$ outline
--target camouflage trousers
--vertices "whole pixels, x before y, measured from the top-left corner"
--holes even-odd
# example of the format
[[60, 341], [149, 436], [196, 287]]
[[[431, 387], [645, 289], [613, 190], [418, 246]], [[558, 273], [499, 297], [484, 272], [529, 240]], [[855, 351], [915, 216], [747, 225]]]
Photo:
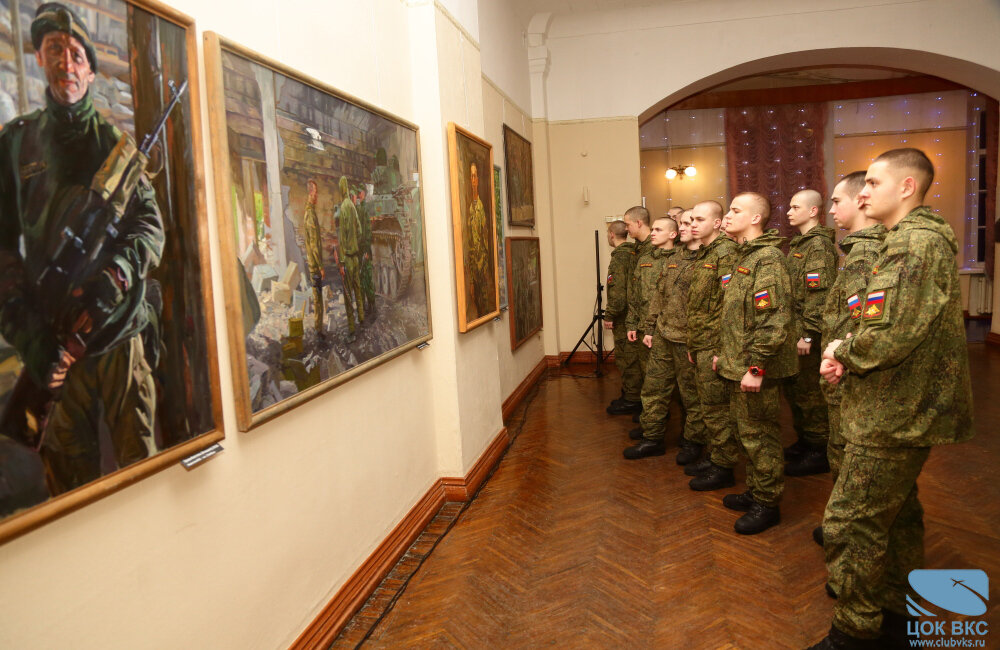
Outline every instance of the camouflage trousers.
[[712, 369], [712, 352], [707, 350], [694, 353], [697, 391], [702, 410], [702, 419], [707, 431], [710, 448], [710, 461], [719, 467], [732, 468], [738, 463], [739, 445], [735, 435], [730, 414], [730, 384]]
[[322, 290], [322, 283], [323, 279], [321, 274], [318, 273], [311, 276], [313, 300], [314, 304], [315, 328], [319, 334], [323, 331], [324, 309], [325, 307]]
[[814, 447], [825, 449], [829, 438], [829, 427], [827, 403], [820, 386], [819, 368], [821, 363], [822, 349], [818, 338], [813, 341], [810, 353], [804, 356], [799, 356], [799, 370], [796, 377], [788, 379], [783, 385], [783, 391], [792, 411], [794, 428], [799, 440]]
[[784, 461], [778, 422], [780, 407], [779, 386], [773, 381], [765, 378], [759, 393], [741, 392], [740, 381], [730, 381], [730, 416], [735, 426], [738, 442], [747, 459], [746, 472], [747, 487], [755, 501], [766, 506], [777, 506], [780, 501], [784, 487]]
[[[648, 356], [649, 350], [641, 341], [643, 334], [639, 331], [637, 341], [631, 342], [627, 340], [627, 334], [622, 324], [623, 336], [626, 337], [623, 346], [623, 356], [622, 383], [624, 395], [627, 400], [637, 402], [641, 401], [641, 393], [645, 375], [646, 363]], [[618, 348], [616, 332], [616, 355]]]
[[626, 373], [629, 366], [629, 360], [628, 356], [630, 352], [627, 348], [627, 334], [623, 321], [613, 322], [612, 332], [614, 345], [614, 358], [615, 364], [621, 374], [623, 387], [621, 391], [625, 394], [624, 388], [626, 380]]
[[831, 470], [833, 482], [836, 483], [843, 459], [846, 442], [842, 435], [841, 410], [842, 384], [833, 385], [827, 384], [824, 380], [822, 384], [823, 392], [827, 400], [828, 407], [829, 439], [827, 447], [827, 454]]
[[695, 367], [688, 361], [686, 344], [669, 341], [656, 332], [648, 358], [641, 396], [643, 406], [640, 421], [645, 439], [659, 441], [664, 439], [670, 401], [676, 384], [685, 412], [685, 420], [682, 436], [691, 442], [706, 445], [709, 441], [707, 430], [702, 420], [702, 411], [697, 391]]
[[[153, 455], [158, 450], [154, 438], [154, 425], [156, 406], [155, 386], [151, 371], [146, 361], [141, 337], [136, 335], [106, 353], [92, 357], [85, 357], [71, 366], [59, 400], [55, 405], [46, 428], [41, 454], [48, 475], [50, 492], [55, 496], [99, 478], [107, 469], [113, 471]], [[111, 457], [117, 467], [102, 469], [101, 437], [106, 430], [110, 444]]]
[[901, 614], [905, 613], [909, 572], [923, 566], [923, 511], [917, 495], [917, 479], [929, 454], [930, 448], [873, 448], [847, 444], [841, 471], [825, 511], [823, 523], [826, 561], [829, 573], [840, 582], [835, 586], [839, 597], [834, 608], [834, 625], [843, 632], [859, 638], [875, 638], [879, 637], [883, 608]]
[[349, 331], [352, 335], [355, 331], [355, 310], [357, 313], [357, 321], [359, 325], [364, 319], [364, 308], [360, 285], [360, 270], [358, 257], [354, 255], [344, 255], [341, 260], [343, 267], [344, 300]]

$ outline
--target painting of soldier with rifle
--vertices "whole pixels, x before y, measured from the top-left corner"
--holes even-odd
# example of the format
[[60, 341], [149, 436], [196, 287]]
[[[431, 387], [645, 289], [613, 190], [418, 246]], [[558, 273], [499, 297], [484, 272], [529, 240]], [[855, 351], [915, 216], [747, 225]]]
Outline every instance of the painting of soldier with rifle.
[[[196, 203], [189, 191], [177, 191], [192, 178], [188, 88], [186, 67], [163, 59], [172, 48], [184, 53], [184, 31], [129, 4], [119, 7], [130, 38], [116, 57], [114, 39], [91, 33], [80, 6], [50, 1], [37, 5], [25, 35], [46, 84], [40, 108], [14, 117], [0, 129], [0, 333], [8, 351], [2, 368], [11, 376], [8, 359], [20, 366], [12, 387], [4, 392], [0, 428], [0, 517], [29, 508], [155, 456], [171, 446], [215, 428], [211, 390], [200, 401], [190, 392], [199, 384], [208, 385], [207, 362], [193, 355], [214, 345], [207, 337], [205, 308], [184, 291], [200, 299]], [[178, 429], [167, 422], [180, 396], [193, 407]], [[30, 104], [31, 86], [23, 77], [15, 90], [21, 109]], [[127, 55], [145, 33], [153, 37], [153, 50]], [[179, 351], [177, 341], [192, 333], [195, 340]], [[194, 260], [177, 259], [185, 247]], [[151, 58], [152, 70], [135, 69]], [[26, 2], [8, 0], [19, 12]], [[16, 60], [18, 72], [25, 74], [24, 60]], [[156, 102], [142, 102], [152, 89]], [[7, 388], [10, 380], [0, 376], [0, 387]], [[97, 77], [106, 65], [111, 76]], [[132, 108], [123, 104], [131, 94]]]

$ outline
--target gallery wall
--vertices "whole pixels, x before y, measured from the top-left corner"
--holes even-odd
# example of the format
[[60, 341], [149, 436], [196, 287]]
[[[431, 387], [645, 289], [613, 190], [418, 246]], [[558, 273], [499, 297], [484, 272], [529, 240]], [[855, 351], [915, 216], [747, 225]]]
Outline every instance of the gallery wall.
[[[892, 0], [876, 0], [860, 6], [849, 0], [827, 0], [805, 4], [791, 0], [753, 0], [735, 4], [719, 0], [699, 2], [665, 3], [659, 6], [553, 15], [538, 39], [545, 47], [544, 114], [553, 128], [572, 130], [573, 138], [554, 139], [549, 152], [553, 191], [562, 186], [567, 190], [551, 201], [554, 229], [555, 283], [560, 317], [559, 350], [568, 350], [577, 340], [566, 323], [568, 315], [589, 313], [593, 302], [592, 291], [579, 288], [582, 268], [566, 262], [581, 261], [579, 231], [598, 227], [598, 217], [582, 218], [579, 181], [568, 170], [578, 168], [582, 149], [598, 149], [617, 165], [613, 172], [588, 179], [591, 195], [607, 203], [607, 214], [618, 214], [639, 201], [640, 157], [634, 134], [631, 140], [607, 138], [623, 121], [645, 119], [678, 100], [739, 76], [806, 65], [869, 65], [876, 63], [941, 76], [1000, 98], [1000, 42], [994, 36], [1000, 25], [1000, 4], [986, 0], [930, 0], [901, 4]], [[993, 331], [1000, 334], [1000, 318], [994, 319]], [[995, 285], [994, 305], [1000, 298], [1000, 286]]]
[[[189, 472], [176, 465], [5, 544], [0, 555], [0, 648], [213, 647], [286, 648], [440, 476], [464, 476], [501, 431], [501, 402], [543, 357], [537, 339], [510, 355], [506, 321], [487, 324], [467, 334], [457, 334], [454, 261], [445, 126], [451, 120], [501, 145], [493, 117], [487, 134], [483, 108], [488, 94], [492, 112], [496, 97], [484, 89], [476, 2], [308, 0], [224, 2], [170, 1], [171, 5], [197, 20], [200, 59], [202, 31], [213, 31], [419, 126], [433, 338], [428, 349], [408, 352], [246, 433], [237, 433], [226, 330], [228, 326], [220, 268], [211, 158], [207, 138], [202, 152], [208, 162], [206, 186], [225, 428], [224, 453]], [[521, 108], [510, 114], [530, 128]], [[495, 83], [504, 95], [521, 92]], [[202, 122], [207, 127], [207, 108], [202, 100]]]

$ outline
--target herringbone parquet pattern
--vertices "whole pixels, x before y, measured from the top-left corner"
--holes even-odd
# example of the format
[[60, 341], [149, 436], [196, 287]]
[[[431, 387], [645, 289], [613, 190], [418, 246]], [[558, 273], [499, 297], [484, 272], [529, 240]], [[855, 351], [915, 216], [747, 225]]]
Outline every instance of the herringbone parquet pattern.
[[[396, 603], [375, 628], [364, 647], [477, 648], [591, 647], [610, 648], [802, 648], [821, 638], [828, 628], [833, 603], [824, 594], [825, 571], [821, 552], [809, 535], [820, 519], [829, 490], [829, 475], [788, 480], [780, 526], [755, 537], [740, 537], [731, 530], [737, 515], [721, 506], [721, 493], [692, 493], [670, 450], [665, 457], [626, 462], [621, 456], [631, 423], [627, 417], [607, 417], [603, 407], [617, 393], [617, 378], [593, 379], [554, 375], [543, 381], [537, 397], [528, 405], [524, 427], [493, 476], [419, 570]], [[989, 396], [1000, 391], [1000, 352], [995, 348], [971, 345], [979, 436], [970, 444], [935, 449], [919, 483], [926, 511], [928, 567], [982, 569], [1000, 581], [1000, 490], [995, 476], [1000, 456], [1000, 442], [993, 433], [1000, 415], [1000, 401]], [[995, 605], [988, 614], [994, 640], [1000, 645], [1000, 610]], [[677, 440], [677, 407], [667, 435]], [[786, 411], [783, 424], [789, 442], [793, 436]]]

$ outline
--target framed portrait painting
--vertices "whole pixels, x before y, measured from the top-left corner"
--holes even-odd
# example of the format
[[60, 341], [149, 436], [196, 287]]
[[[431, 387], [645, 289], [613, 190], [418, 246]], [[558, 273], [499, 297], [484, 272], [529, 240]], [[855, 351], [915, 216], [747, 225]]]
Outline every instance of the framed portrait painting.
[[507, 269], [510, 300], [509, 314], [511, 349], [515, 350], [542, 328], [542, 309], [539, 237], [507, 237], [506, 242]]
[[0, 328], [0, 542], [127, 485], [207, 447], [223, 437], [204, 198], [194, 20], [158, 3], [120, 0], [45, 2], [21, 0], [7, 3], [12, 18], [0, 35]]
[[509, 221], [511, 226], [524, 226], [534, 228], [535, 224], [532, 154], [531, 143], [505, 124], [503, 128], [504, 138], [504, 150]]
[[496, 220], [494, 212], [493, 166], [492, 145], [453, 123], [449, 123], [448, 128], [451, 191], [456, 273], [459, 331], [466, 332], [496, 317], [500, 311], [500, 300], [498, 274]]
[[227, 308], [233, 319], [229, 330], [239, 429], [246, 430], [413, 348], [431, 338], [418, 137], [418, 127], [209, 32], [205, 37], [212, 139]]

